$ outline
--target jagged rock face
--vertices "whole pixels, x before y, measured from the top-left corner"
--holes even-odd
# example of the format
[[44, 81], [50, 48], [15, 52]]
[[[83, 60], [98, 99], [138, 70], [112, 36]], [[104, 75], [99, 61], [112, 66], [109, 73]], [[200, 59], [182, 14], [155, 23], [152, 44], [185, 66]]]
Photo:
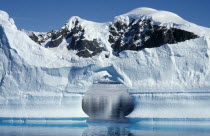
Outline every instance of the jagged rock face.
[[146, 48], [150, 48], [159, 47], [165, 44], [172, 44], [185, 41], [188, 40], [198, 38], [198, 36], [190, 32], [174, 28], [168, 28], [164, 26], [153, 25], [151, 21], [142, 19], [143, 20], [137, 20], [133, 19], [128, 25], [124, 22], [120, 21], [115, 22], [114, 24], [110, 26], [110, 32], [109, 41], [114, 51], [118, 53], [125, 50], [132, 50], [137, 51]]
[[80, 26], [78, 21], [76, 21], [75, 25], [71, 30], [70, 34], [68, 34], [66, 38], [67, 40], [68, 42], [69, 40], [69, 45], [67, 47], [70, 51], [71, 49], [74, 50], [78, 50], [77, 55], [83, 57], [90, 57], [94, 56], [99, 53], [103, 51], [103, 48], [99, 46], [99, 44], [96, 39], [94, 39], [91, 41], [85, 39], [84, 34], [85, 30]]
[[[196, 38], [200, 37], [190, 32], [175, 28], [172, 27], [168, 28], [165, 26], [160, 26], [153, 24], [151, 20], [147, 19], [142, 19], [138, 20], [133, 19], [128, 24], [120, 20], [116, 21], [109, 26], [109, 42], [113, 50], [114, 54], [119, 53], [125, 50], [132, 50], [137, 51], [141, 50], [145, 48], [150, 48], [159, 47], [165, 44], [173, 44]], [[66, 41], [68, 50], [77, 50], [77, 55], [81, 57], [85, 57], [85, 58], [94, 56], [100, 53], [105, 49], [100, 46], [99, 42], [95, 39], [91, 40], [87, 40], [84, 35], [85, 30], [80, 24], [78, 19], [73, 22], [73, 27], [69, 30], [68, 26], [63, 27], [60, 31], [52, 31], [48, 33], [43, 34], [43, 33], [38, 34], [32, 33], [29, 37], [36, 42], [41, 45], [43, 45], [48, 48], [58, 47], [64, 40]]]
[[[46, 33], [41, 33], [31, 32], [23, 30], [20, 31], [22, 31], [26, 33], [27, 33], [27, 34], [32, 40], [41, 45], [45, 44], [45, 42], [49, 40], [49, 41], [52, 40], [53, 40], [52, 37], [55, 37], [53, 36], [57, 35], [58, 31], [54, 31], [54, 30], [50, 32]], [[44, 46], [47, 47], [49, 46], [50, 48], [51, 46], [51, 44], [49, 44], [49, 42]], [[52, 47], [56, 47], [57, 46], [52, 46]]]
[[48, 33], [44, 34], [37, 34], [33, 33], [29, 36], [32, 40], [41, 45], [44, 44], [44, 46], [49, 48], [58, 47], [63, 41], [64, 40], [68, 43], [67, 48], [67, 49], [72, 50], [78, 50], [77, 55], [81, 57], [85, 57], [85, 58], [94, 56], [99, 53], [103, 51], [103, 48], [99, 46], [99, 44], [96, 39], [91, 40], [93, 41], [86, 40], [84, 36], [84, 32], [85, 30], [79, 25], [79, 21], [77, 19], [74, 24], [74, 27], [70, 30], [69, 31], [68, 27], [64, 27], [64, 28], [58, 31], [52, 31]]

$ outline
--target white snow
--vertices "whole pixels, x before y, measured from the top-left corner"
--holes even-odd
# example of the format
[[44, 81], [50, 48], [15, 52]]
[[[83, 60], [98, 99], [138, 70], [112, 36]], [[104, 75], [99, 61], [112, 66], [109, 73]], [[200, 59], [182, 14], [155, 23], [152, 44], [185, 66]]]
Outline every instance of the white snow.
[[[72, 92], [85, 92], [90, 85], [96, 80], [103, 78], [104, 76], [108, 76], [112, 79], [121, 81], [129, 88], [131, 92], [175, 92], [179, 91], [184, 92], [210, 92], [210, 29], [202, 27], [186, 21], [172, 13], [168, 12], [145, 8], [141, 8], [115, 18], [126, 22], [132, 18], [143, 18], [147, 17], [152, 19], [155, 23], [159, 23], [170, 27], [174, 27], [190, 31], [201, 36], [199, 38], [171, 45], [165, 45], [158, 48], [148, 49], [139, 52], [133, 51], [127, 51], [121, 52], [119, 57], [112, 56], [109, 58], [105, 58], [105, 54], [113, 52], [108, 41], [108, 23], [96, 23], [84, 20], [74, 16], [66, 25], [70, 30], [76, 18], [85, 30], [85, 37], [92, 40], [97, 39], [107, 50], [92, 58], [81, 58], [77, 56], [75, 51], [69, 51], [61, 47], [50, 49], [42, 47], [31, 40], [25, 33], [18, 30], [13, 21], [6, 12], [0, 10], [0, 104], [5, 105], [5, 110], [1, 109], [0, 117], [7, 116], [22, 116], [26, 117], [44, 116], [58, 117], [62, 116], [85, 116], [79, 107], [81, 98], [71, 99], [72, 101], [67, 104], [66, 107], [62, 107], [62, 102], [65, 98], [64, 94]], [[37, 107], [36, 102], [31, 100], [36, 99], [35, 93], [41, 95], [39, 99], [43, 98], [42, 104], [46, 103], [48, 97], [54, 102], [52, 106], [43, 110], [45, 106]], [[15, 110], [14, 107], [9, 107], [18, 101], [21, 108]], [[68, 108], [74, 100], [78, 102], [76, 108]], [[61, 101], [60, 105], [53, 107], [53, 105], [57, 105]], [[47, 110], [51, 111], [50, 114], [45, 111]], [[78, 111], [76, 114], [71, 111]], [[56, 99], [57, 94], [60, 99]], [[26, 104], [33, 105], [27, 107]], [[65, 46], [65, 40], [62, 45]]]
[[146, 18], [151, 19], [162, 24], [167, 23], [168, 23], [185, 24], [189, 22], [187, 21], [186, 21], [177, 15], [173, 13], [165, 11], [161, 11], [149, 8], [139, 8], [132, 10], [132, 11], [125, 14], [122, 16], [128, 16], [128, 17], [133, 19], [137, 19], [141, 18], [146, 19]]
[[77, 21], [79, 24], [85, 31], [84, 35], [85, 39], [89, 40], [93, 40], [95, 39], [100, 43], [101, 47], [103, 47], [109, 52], [110, 56], [112, 51], [110, 43], [108, 42], [109, 36], [109, 22], [107, 23], [98, 23], [90, 21], [85, 20], [80, 18], [81, 17], [75, 16], [73, 17], [71, 17], [67, 23], [63, 28], [67, 27], [70, 31], [76, 24]]
[[[130, 20], [137, 19], [150, 19], [152, 20], [154, 24], [156, 24], [164, 26], [172, 27], [181, 29], [192, 32], [201, 36], [205, 36], [210, 37], [210, 28], [203, 27], [187, 21], [182, 18], [176, 14], [167, 11], [157, 10], [149, 8], [139, 8], [132, 10], [132, 11], [122, 15], [119, 16], [121, 17], [116, 17], [115, 20], [116, 22], [116, 19], [124, 20], [124, 18], [129, 17]], [[128, 22], [128, 19], [127, 20]]]

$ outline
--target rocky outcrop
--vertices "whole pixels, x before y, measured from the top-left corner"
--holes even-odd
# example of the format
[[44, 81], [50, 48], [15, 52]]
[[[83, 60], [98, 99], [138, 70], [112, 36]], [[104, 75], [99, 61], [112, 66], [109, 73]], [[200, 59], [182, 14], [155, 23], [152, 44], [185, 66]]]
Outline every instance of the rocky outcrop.
[[[130, 19], [129, 23], [121, 19], [114, 21], [114, 23], [109, 24], [109, 29], [107, 33], [109, 34], [108, 40], [113, 50], [113, 54], [117, 55], [119, 53], [125, 50], [129, 50], [138, 51], [147, 48], [152, 48], [159, 47], [165, 44], [174, 44], [179, 42], [183, 42], [187, 40], [198, 38], [199, 36], [191, 32], [190, 32], [172, 27], [163, 26], [155, 24], [149, 19], [145, 19]], [[76, 50], [78, 56], [86, 58], [94, 56], [100, 53], [105, 49], [101, 46], [99, 41], [95, 38], [96, 39], [91, 40], [85, 37], [86, 30], [84, 26], [81, 25], [81, 19], [74, 17], [71, 21], [66, 24], [61, 30], [57, 31], [52, 31], [48, 33], [36, 33], [32, 32], [29, 36], [35, 42], [48, 48], [52, 48], [57, 47], [64, 42], [67, 49], [70, 50]], [[93, 33], [90, 34], [94, 35], [94, 31]]]
[[133, 19], [128, 25], [126, 23], [119, 20], [112, 25], [110, 27], [110, 32], [109, 41], [114, 51], [118, 53], [125, 50], [132, 50], [137, 51], [145, 48], [149, 48], [160, 47], [161, 45], [168, 44], [172, 44], [185, 41], [188, 40], [198, 38], [198, 36], [190, 32], [189, 32], [175, 28], [168, 28], [164, 26], [160, 26], [152, 24], [151, 20], [146, 20], [142, 19], [138, 20]]
[[100, 46], [96, 39], [90, 40], [85, 39], [84, 34], [85, 31], [83, 27], [80, 25], [78, 20], [75, 20], [75, 21], [72, 28], [69, 30], [68, 26], [63, 27], [61, 30], [57, 31], [53, 31], [46, 33], [38, 33], [34, 32], [28, 33], [30, 32], [25, 31], [33, 41], [48, 48], [51, 48], [58, 47], [64, 40], [67, 45], [67, 49], [72, 50], [76, 50], [78, 56], [83, 57], [85, 58], [94, 56], [99, 53], [103, 51], [103, 48], [101, 47]]
[[69, 34], [67, 35], [66, 39], [69, 43], [70, 44], [66, 47], [70, 50], [78, 50], [77, 55], [81, 57], [90, 57], [94, 56], [99, 53], [103, 51], [103, 48], [99, 46], [99, 44], [96, 39], [93, 39], [92, 41], [85, 39], [84, 34], [85, 30], [80, 26], [78, 21], [76, 21], [75, 26], [71, 29]]

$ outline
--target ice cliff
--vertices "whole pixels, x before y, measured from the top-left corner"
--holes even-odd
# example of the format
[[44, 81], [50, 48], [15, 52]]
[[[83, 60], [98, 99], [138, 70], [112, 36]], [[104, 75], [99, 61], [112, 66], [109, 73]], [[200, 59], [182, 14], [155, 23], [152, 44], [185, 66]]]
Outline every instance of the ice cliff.
[[[15, 103], [26, 103], [34, 100], [37, 96], [49, 97], [54, 98], [56, 102], [61, 104], [65, 98], [72, 97], [71, 93], [85, 92], [92, 83], [105, 77], [111, 80], [119, 81], [125, 84], [131, 92], [210, 92], [210, 29], [196, 25], [185, 20], [173, 13], [146, 8], [140, 8], [116, 17], [113, 22], [103, 23], [97, 23], [85, 20], [78, 17], [73, 17], [59, 30], [46, 33], [33, 32], [22, 30], [18, 30], [13, 21], [6, 12], [0, 10], [0, 104], [13, 105]], [[45, 103], [48, 101], [40, 98], [40, 102]]]

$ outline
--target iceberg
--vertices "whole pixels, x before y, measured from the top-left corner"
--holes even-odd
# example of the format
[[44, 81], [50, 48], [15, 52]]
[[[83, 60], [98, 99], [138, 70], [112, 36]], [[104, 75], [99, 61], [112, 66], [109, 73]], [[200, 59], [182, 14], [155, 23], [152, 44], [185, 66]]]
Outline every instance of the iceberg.
[[[209, 118], [209, 101], [208, 96], [210, 92], [210, 29], [189, 22], [172, 13], [145, 8], [140, 8], [126, 14], [116, 17], [113, 22], [103, 23], [97, 23], [81, 19], [77, 17], [73, 17], [62, 29], [69, 28], [70, 32], [74, 30], [73, 37], [65, 39], [65, 37], [57, 47], [49, 48], [44, 44], [49, 41], [56, 41], [51, 37], [41, 45], [36, 42], [25, 32], [18, 29], [13, 21], [6, 12], [0, 10], [0, 111], [0, 117], [86, 117], [81, 107], [83, 95], [88, 89], [94, 81], [107, 77], [111, 80], [122, 82], [133, 96], [136, 102], [137, 106], [130, 117], [175, 117], [179, 118], [196, 117]], [[158, 47], [146, 48], [138, 51], [129, 46], [128, 50], [124, 50], [117, 52], [112, 47], [112, 42], [116, 42], [114, 38], [111, 43], [108, 36], [112, 36], [115, 31], [119, 34], [124, 32], [120, 30], [119, 31], [113, 30], [111, 35], [110, 29], [118, 24], [121, 27], [120, 23], [129, 25], [133, 19], [148, 19], [153, 26], [158, 25], [161, 30], [170, 30], [173, 32], [188, 33], [192, 39], [185, 39], [179, 42], [168, 43]], [[77, 21], [84, 31], [83, 36], [74, 25]], [[72, 38], [79, 38], [83, 38], [78, 40], [82, 43], [80, 51], [79, 43], [72, 44]], [[91, 48], [100, 48], [100, 52], [94, 53]], [[124, 41], [129, 41], [133, 38], [128, 36], [120, 42]], [[83, 54], [88, 55], [87, 51], [91, 57], [83, 57], [79, 55]], [[134, 41], [135, 45], [141, 42], [141, 39]], [[71, 48], [78, 45], [77, 51]], [[146, 43], [147, 38], [141, 43]], [[142, 107], [142, 104], [149, 107]], [[184, 94], [175, 94], [179, 92]], [[94, 41], [96, 38], [97, 44]], [[123, 43], [123, 46], [127, 44]]]

